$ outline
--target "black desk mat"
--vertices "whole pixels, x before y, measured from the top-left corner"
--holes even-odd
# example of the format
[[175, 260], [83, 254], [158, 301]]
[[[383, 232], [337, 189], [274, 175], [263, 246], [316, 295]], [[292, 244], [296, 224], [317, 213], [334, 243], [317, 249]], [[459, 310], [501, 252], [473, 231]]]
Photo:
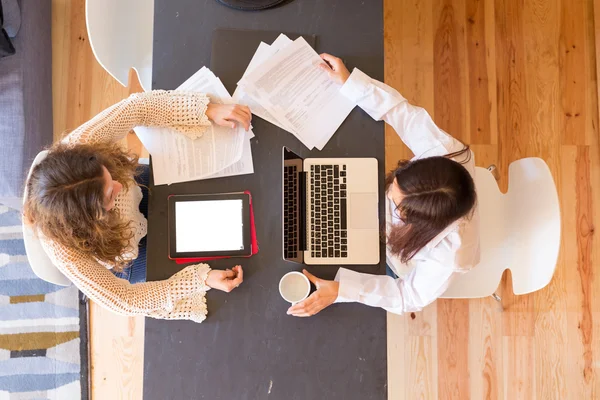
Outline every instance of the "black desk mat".
[[[384, 128], [357, 107], [321, 152], [308, 150], [292, 135], [256, 117], [252, 120], [256, 137], [252, 142], [255, 173], [251, 175], [153, 187], [150, 202], [148, 246], [148, 280], [165, 279], [182, 268], [167, 259], [167, 196], [171, 194], [204, 193], [250, 190], [253, 194], [260, 253], [249, 259], [222, 260], [209, 263], [215, 268], [227, 268], [239, 263], [245, 268], [245, 282], [230, 294], [210, 290], [207, 296], [209, 312], [207, 320], [200, 324], [187, 321], [163, 321], [146, 318], [144, 392], [144, 399], [283, 399], [385, 399], [387, 395], [386, 324], [384, 311], [357, 304], [333, 305], [316, 316], [305, 319], [285, 315], [288, 305], [279, 295], [278, 282], [282, 275], [291, 270], [301, 270], [302, 266], [282, 260], [281, 178], [283, 145], [304, 157], [376, 157], [379, 161], [380, 176], [384, 174]], [[351, 69], [356, 66], [377, 79], [383, 79], [382, 1], [338, 0], [297, 0], [272, 10], [250, 13], [225, 8], [215, 1], [155, 0], [153, 88], [174, 89], [203, 65], [208, 65], [232, 92], [261, 40], [272, 42], [279, 32], [295, 32], [316, 40], [317, 52], [329, 52], [343, 58]], [[351, 266], [357, 271], [384, 274], [385, 253], [382, 245], [380, 266]], [[306, 268], [322, 278], [333, 278], [338, 267], [315, 266]], [[215, 47], [222, 41], [233, 43], [229, 52], [219, 53], [220, 48], [214, 50], [215, 59], [210, 61], [214, 38]], [[258, 30], [262, 32], [214, 32], [219, 28]], [[382, 201], [380, 201], [380, 220], [384, 221]], [[383, 200], [382, 182], [379, 189]]]

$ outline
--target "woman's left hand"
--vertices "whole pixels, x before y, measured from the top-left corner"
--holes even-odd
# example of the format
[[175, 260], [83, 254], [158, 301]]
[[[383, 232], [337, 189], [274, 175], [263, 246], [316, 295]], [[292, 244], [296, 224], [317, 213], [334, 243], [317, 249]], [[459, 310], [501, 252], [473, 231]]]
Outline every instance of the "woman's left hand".
[[252, 116], [250, 109], [246, 106], [234, 104], [227, 104], [209, 103], [207, 107], [206, 114], [208, 118], [218, 125], [226, 127], [235, 128], [236, 123], [241, 124], [247, 132], [250, 128]]
[[210, 270], [207, 276], [206, 280], [206, 284], [211, 288], [219, 290], [226, 292], [230, 292], [239, 286], [243, 281], [243, 271], [242, 266], [238, 265], [232, 268], [234, 269], [218, 270]]
[[303, 272], [316, 287], [318, 289], [306, 299], [292, 306], [288, 309], [287, 314], [299, 317], [306, 317], [314, 315], [334, 303], [338, 296], [339, 288], [339, 282], [320, 279], [311, 274], [307, 270], [303, 270]]

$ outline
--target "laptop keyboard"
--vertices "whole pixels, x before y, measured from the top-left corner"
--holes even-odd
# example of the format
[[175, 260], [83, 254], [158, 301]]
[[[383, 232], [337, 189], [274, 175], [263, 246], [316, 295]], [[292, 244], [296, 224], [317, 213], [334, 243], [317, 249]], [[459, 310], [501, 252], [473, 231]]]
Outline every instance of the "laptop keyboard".
[[346, 181], [346, 165], [311, 165], [310, 176], [311, 197], [310, 202], [310, 251], [312, 258], [348, 258], [347, 243], [347, 204]]
[[284, 169], [285, 176], [283, 180], [284, 182], [284, 237], [286, 242], [284, 246], [284, 257], [287, 259], [293, 259], [298, 257], [298, 222], [299, 218], [298, 211], [298, 172], [296, 166], [285, 166]]

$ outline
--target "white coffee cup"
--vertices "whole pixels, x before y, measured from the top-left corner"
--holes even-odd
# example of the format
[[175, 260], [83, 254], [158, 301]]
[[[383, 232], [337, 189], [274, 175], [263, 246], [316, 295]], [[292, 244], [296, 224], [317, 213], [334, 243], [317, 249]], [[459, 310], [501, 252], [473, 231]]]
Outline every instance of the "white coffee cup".
[[284, 275], [279, 282], [279, 287], [280, 295], [287, 301], [293, 304], [295, 304], [307, 298], [310, 292], [310, 280], [303, 274], [295, 270]]

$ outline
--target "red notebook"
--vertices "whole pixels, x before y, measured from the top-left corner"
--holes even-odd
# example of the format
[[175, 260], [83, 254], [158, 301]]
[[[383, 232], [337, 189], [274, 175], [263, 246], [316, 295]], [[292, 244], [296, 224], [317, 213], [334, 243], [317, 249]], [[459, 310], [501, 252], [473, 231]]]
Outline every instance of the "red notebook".
[[[258, 245], [256, 233], [255, 220], [253, 210], [253, 204], [251, 195], [249, 191], [244, 191], [244, 193], [249, 195], [250, 199], [250, 213], [251, 235], [251, 255], [246, 257], [247, 258], [253, 255], [258, 253]], [[175, 260], [177, 264], [184, 264], [196, 262], [203, 262], [218, 259], [232, 258], [229, 256], [221, 256], [219, 257], [214, 257], [192, 258], [181, 258]]]

